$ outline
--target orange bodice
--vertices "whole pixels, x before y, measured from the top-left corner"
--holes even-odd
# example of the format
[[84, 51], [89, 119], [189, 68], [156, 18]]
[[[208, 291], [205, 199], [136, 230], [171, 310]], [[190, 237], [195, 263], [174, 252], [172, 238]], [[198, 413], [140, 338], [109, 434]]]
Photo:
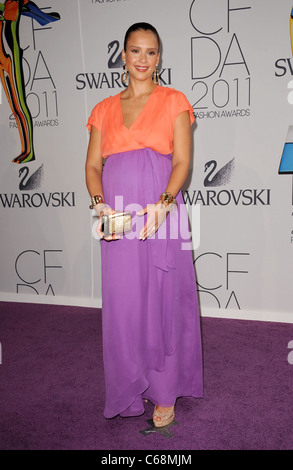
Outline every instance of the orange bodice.
[[128, 128], [124, 125], [121, 107], [121, 93], [105, 99], [97, 104], [92, 111], [87, 124], [87, 128], [91, 131], [91, 126], [95, 126], [101, 133], [101, 149], [102, 155], [105, 159], [110, 155], [127, 151], [146, 148], [150, 148], [157, 152], [165, 155], [173, 153], [173, 133], [175, 120], [180, 113], [184, 111], [189, 111], [191, 125], [194, 120], [193, 109], [184, 94], [172, 88], [163, 87], [158, 85], [151, 94], [145, 106], [133, 124]]

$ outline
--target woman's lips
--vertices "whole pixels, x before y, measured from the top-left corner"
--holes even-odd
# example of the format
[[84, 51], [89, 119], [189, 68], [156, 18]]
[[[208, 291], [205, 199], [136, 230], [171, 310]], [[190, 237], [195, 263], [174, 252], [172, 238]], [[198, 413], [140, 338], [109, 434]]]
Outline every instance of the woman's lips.
[[139, 66], [135, 66], [136, 69], [140, 72], [146, 72], [148, 69], [148, 67]]

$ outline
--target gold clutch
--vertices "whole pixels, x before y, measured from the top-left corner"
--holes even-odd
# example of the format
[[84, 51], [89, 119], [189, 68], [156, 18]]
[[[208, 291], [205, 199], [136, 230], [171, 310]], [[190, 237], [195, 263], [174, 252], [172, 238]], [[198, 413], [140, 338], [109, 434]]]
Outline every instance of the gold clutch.
[[101, 229], [105, 236], [106, 237], [110, 235], [117, 234], [123, 234], [132, 230], [132, 216], [131, 212], [116, 212], [109, 215], [103, 215], [101, 218]]

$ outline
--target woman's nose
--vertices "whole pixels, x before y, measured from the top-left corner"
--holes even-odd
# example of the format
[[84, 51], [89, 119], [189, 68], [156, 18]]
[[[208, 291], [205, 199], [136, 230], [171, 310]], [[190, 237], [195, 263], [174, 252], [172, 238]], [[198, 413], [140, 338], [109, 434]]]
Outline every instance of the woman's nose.
[[142, 52], [140, 56], [140, 62], [146, 62], [147, 58], [147, 54], [143, 52]]

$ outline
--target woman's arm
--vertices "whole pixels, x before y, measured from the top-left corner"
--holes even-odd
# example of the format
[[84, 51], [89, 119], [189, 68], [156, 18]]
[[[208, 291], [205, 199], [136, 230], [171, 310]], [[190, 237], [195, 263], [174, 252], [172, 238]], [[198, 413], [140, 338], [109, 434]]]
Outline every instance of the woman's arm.
[[95, 209], [99, 216], [99, 222], [97, 226], [97, 232], [100, 237], [108, 241], [120, 238], [119, 236], [111, 235], [105, 238], [101, 228], [101, 216], [104, 214], [110, 214], [115, 211], [107, 205], [104, 197], [102, 181], [103, 160], [101, 152], [101, 133], [93, 125], [91, 128], [90, 138], [88, 148], [85, 168], [87, 189], [91, 197], [98, 195], [102, 196], [105, 203], [100, 203], [95, 205]]
[[170, 192], [175, 198], [183, 185], [187, 177], [189, 169], [190, 161], [191, 142], [190, 119], [188, 110], [180, 113], [175, 122], [174, 127], [173, 147], [172, 170], [167, 187], [165, 188], [165, 192]]
[[102, 183], [102, 172], [103, 162], [101, 152], [101, 135], [100, 131], [93, 126], [91, 128], [90, 138], [88, 147], [86, 163], [85, 167], [86, 177], [86, 183], [88, 191], [91, 197], [96, 195], [100, 195], [104, 198]]

